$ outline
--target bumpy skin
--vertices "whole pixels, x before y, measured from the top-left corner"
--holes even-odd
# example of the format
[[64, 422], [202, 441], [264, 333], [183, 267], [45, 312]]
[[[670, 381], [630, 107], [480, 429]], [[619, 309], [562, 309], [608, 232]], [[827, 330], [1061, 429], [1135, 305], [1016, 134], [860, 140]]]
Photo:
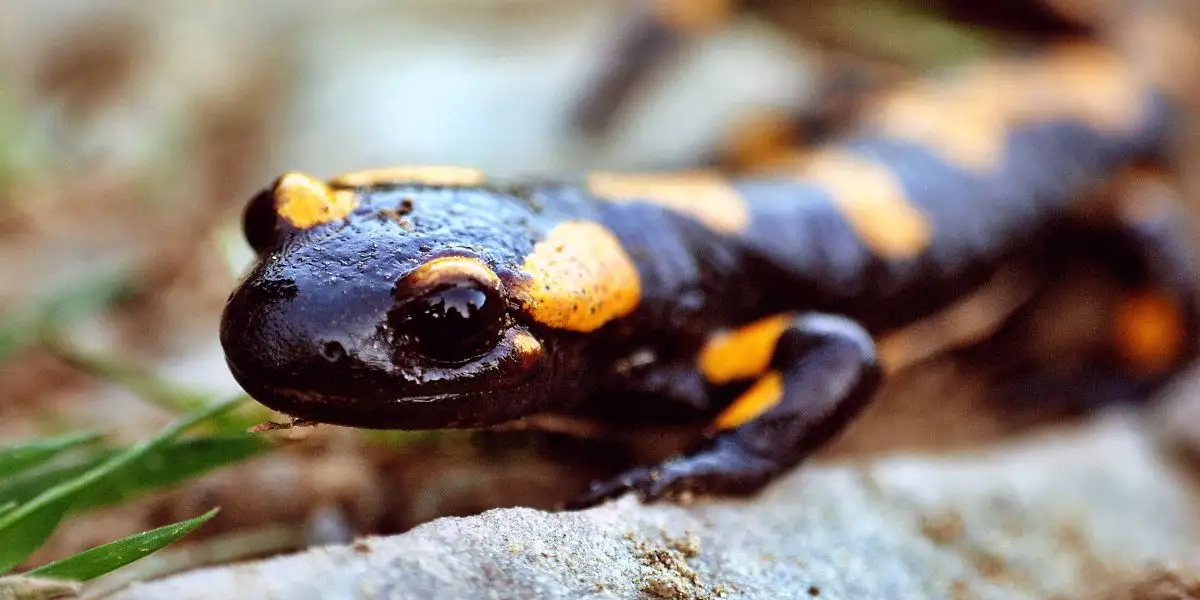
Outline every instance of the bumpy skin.
[[[874, 338], [947, 306], [1014, 260], [1044, 261], [1063, 232], [1075, 227], [1076, 199], [1098, 181], [1133, 160], [1154, 155], [1164, 147], [1175, 119], [1169, 103], [1152, 86], [1131, 77], [1117, 58], [1099, 49], [1075, 47], [1038, 59], [992, 64], [965, 76], [993, 90], [964, 104], [959, 80], [922, 83], [885, 101], [853, 136], [799, 159], [793, 170], [772, 178], [730, 181], [703, 174], [625, 178], [598, 175], [587, 182], [484, 186], [470, 173], [412, 170], [351, 176], [328, 183], [290, 174], [258, 195], [247, 210], [246, 230], [261, 259], [229, 299], [220, 334], [233, 375], [252, 396], [274, 409], [305, 419], [357, 427], [412, 429], [482, 426], [545, 411], [583, 413], [631, 423], [647, 420], [709, 424], [694, 450], [660, 465], [637, 468], [589, 490], [574, 505], [588, 506], [633, 489], [649, 499], [689, 492], [753, 493], [835, 435], [869, 401], [881, 377]], [[1188, 249], [1156, 208], [1130, 212], [1103, 225], [1129, 244], [1145, 280], [1162, 288], [1191, 333], [1197, 312], [1196, 270]], [[1195, 348], [1190, 338], [1171, 360], [1185, 360]]]

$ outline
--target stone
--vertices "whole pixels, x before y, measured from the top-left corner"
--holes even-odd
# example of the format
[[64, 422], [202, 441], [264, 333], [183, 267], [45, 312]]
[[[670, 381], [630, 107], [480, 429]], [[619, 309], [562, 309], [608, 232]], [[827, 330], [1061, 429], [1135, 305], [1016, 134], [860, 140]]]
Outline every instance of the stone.
[[1184, 476], [1161, 451], [1149, 429], [1131, 414], [1113, 414], [1073, 427], [1013, 440], [984, 450], [944, 455], [906, 454], [875, 459], [806, 465], [750, 500], [704, 499], [685, 505], [643, 505], [630, 496], [587, 511], [554, 513], [522, 508], [493, 510], [471, 517], [437, 519], [398, 536], [365, 538], [349, 545], [317, 548], [302, 553], [233, 566], [202, 569], [127, 588], [112, 597], [116, 600], [184, 600], [253, 598], [328, 599], [531, 598], [820, 598], [827, 599], [1088, 597], [1089, 590], [1110, 589], [1128, 581], [1143, 585], [1164, 579], [1156, 574], [1200, 543], [1194, 503]]

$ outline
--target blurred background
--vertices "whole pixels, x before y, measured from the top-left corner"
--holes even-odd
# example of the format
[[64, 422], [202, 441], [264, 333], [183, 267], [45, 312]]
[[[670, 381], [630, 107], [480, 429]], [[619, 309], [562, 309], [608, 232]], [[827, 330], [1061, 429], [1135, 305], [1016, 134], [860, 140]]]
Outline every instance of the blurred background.
[[[772, 140], [799, 144], [834, 132], [867, 94], [910, 75], [1067, 35], [1089, 35], [1088, 27], [1036, 2], [902, 0], [758, 2], [736, 11], [719, 2], [661, 3], [659, 14], [677, 15], [675, 30], [654, 26], [645, 3], [611, 0], [294, 0], [290, 2], [65, 0], [6, 0], [0, 11], [0, 442], [82, 428], [97, 429], [124, 441], [140, 439], [169, 419], [184, 400], [237, 394], [216, 340], [222, 302], [252, 258], [240, 235], [240, 216], [245, 200], [285, 169], [321, 175], [388, 164], [465, 164], [502, 176], [557, 176], [589, 169], [677, 169], [717, 163], [732, 170]], [[521, 434], [368, 437], [335, 428], [321, 428], [281, 450], [175, 490], [61, 529], [43, 552], [47, 557], [221, 505], [226, 509], [205, 535], [285, 525], [278, 547], [358, 533], [399, 531], [434, 517], [511, 504], [551, 505], [628, 457], [554, 438], [531, 442]], [[1028, 424], [972, 407], [980, 379], [955, 362], [894, 384], [909, 401], [864, 424], [830, 453], [852, 454], [888, 448], [955, 447], [987, 441]], [[956, 392], [963, 400], [950, 415], [929, 409]], [[805, 127], [781, 126], [777, 115], [790, 115]], [[640, 77], [629, 76], [628, 64], [641, 65]], [[549, 447], [557, 460], [540, 460]]]
[[[762, 23], [744, 23], [686, 50], [623, 111], [604, 140], [587, 140], [571, 127], [571, 110], [602, 71], [616, 30], [632, 16], [630, 3], [514, 0], [265, 3], [251, 10], [239, 2], [167, 3], [151, 8], [137, 1], [6, 2], [0, 16], [0, 226], [4, 271], [0, 305], [9, 310], [46, 308], [45, 301], [69, 292], [104, 294], [115, 277], [133, 285], [136, 299], [121, 302], [122, 321], [95, 325], [83, 336], [106, 348], [150, 353], [173, 375], [218, 390], [234, 391], [216, 344], [216, 318], [225, 295], [251, 257], [237, 229], [244, 201], [283, 170], [302, 170], [326, 177], [347, 170], [398, 163], [469, 164], [499, 175], [557, 175], [589, 168], [657, 168], [694, 164], [719, 141], [735, 116], [755, 106], [786, 106], [803, 100], [812, 76], [805, 54]], [[18, 340], [7, 341], [3, 393], [49, 408], [36, 387], [68, 383], [32, 370], [28, 380], [8, 381]], [[0, 425], [6, 437], [35, 431], [36, 425], [6, 418]], [[59, 417], [87, 422], [114, 413], [105, 407], [95, 415], [53, 410]], [[145, 407], [134, 402], [119, 414], [133, 428]]]

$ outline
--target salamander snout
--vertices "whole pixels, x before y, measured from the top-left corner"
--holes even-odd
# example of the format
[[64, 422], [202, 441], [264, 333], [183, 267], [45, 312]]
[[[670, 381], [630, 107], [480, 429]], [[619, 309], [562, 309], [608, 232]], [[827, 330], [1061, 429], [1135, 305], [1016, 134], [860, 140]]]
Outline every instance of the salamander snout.
[[[546, 397], [544, 382], [552, 370], [554, 344], [531, 331], [498, 268], [500, 256], [462, 247], [462, 240], [488, 238], [503, 242], [514, 235], [499, 216], [513, 202], [507, 197], [482, 190], [402, 185], [348, 189], [333, 188], [306, 176], [289, 174], [250, 200], [243, 229], [260, 258], [229, 298], [221, 322], [221, 340], [231, 372], [249, 395], [273, 409], [312, 421], [370, 428], [423, 429], [486, 424], [522, 416]], [[468, 221], [457, 211], [469, 202], [495, 204], [472, 213], [488, 217], [480, 222]]]

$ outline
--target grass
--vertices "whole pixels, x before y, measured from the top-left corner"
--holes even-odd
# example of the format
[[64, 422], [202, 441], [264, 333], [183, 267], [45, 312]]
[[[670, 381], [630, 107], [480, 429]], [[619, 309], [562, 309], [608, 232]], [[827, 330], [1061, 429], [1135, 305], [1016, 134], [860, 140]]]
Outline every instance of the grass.
[[79, 321], [105, 310], [132, 291], [132, 277], [126, 273], [103, 273], [64, 289], [59, 289], [34, 299], [0, 318], [0, 366], [28, 346], [37, 343], [40, 337], [47, 332], [63, 331]]
[[[34, 440], [0, 450], [0, 573], [8, 573], [26, 561], [49, 537], [67, 515], [86, 512], [173, 485], [197, 475], [244, 459], [268, 447], [266, 443], [248, 434], [219, 433], [185, 439], [182, 434], [231, 410], [245, 400], [240, 396], [208, 405], [183, 415], [154, 436], [127, 448], [114, 448], [104, 443], [102, 437], [88, 432]], [[110, 572], [153, 553], [187, 535], [217, 514], [217, 507], [195, 517], [116, 540], [14, 576], [0, 578], [0, 598], [23, 597], [16, 593], [47, 579], [83, 582]]]
[[29, 575], [51, 578], [84, 581], [98, 577], [139, 559], [183, 537], [215, 516], [220, 509], [214, 508], [200, 516], [140, 533], [84, 551], [69, 557], [43, 565], [30, 571]]
[[[144, 400], [181, 416], [157, 434], [127, 448], [116, 445], [97, 432], [84, 431], [30, 440], [0, 449], [0, 598], [41, 598], [78, 592], [81, 583], [113, 571], [152, 554], [201, 527], [218, 513], [218, 506], [189, 519], [134, 534], [19, 573], [15, 572], [44, 544], [65, 519], [125, 502], [257, 455], [271, 446], [263, 437], [245, 433], [251, 419], [231, 414], [234, 408], [245, 403], [245, 395], [214, 402], [210, 394], [184, 389], [141, 367], [100, 352], [90, 352], [74, 345], [63, 333], [72, 322], [106, 310], [129, 289], [128, 277], [109, 275], [50, 295], [11, 314], [0, 325], [0, 364], [30, 345], [37, 345], [77, 369], [128, 388]], [[184, 437], [186, 432], [203, 424], [208, 428], [203, 435]]]
[[[203, 526], [217, 514], [220, 507], [204, 507], [202, 514], [112, 541], [47, 564], [30, 564], [32, 558], [66, 519], [87, 516], [98, 509], [118, 505], [260, 454], [271, 446], [266, 437], [245, 432], [258, 415], [232, 409], [246, 404], [244, 395], [215, 402], [211, 393], [186, 388], [106, 351], [89, 350], [75, 344], [69, 335], [75, 325], [108, 312], [135, 288], [134, 273], [120, 270], [98, 273], [29, 300], [0, 314], [0, 367], [35, 346], [77, 370], [124, 387], [146, 401], [179, 417], [157, 434], [131, 446], [120, 446], [95, 431], [69, 432], [0, 447], [0, 599], [46, 598], [77, 593], [83, 583], [145, 558]], [[6, 156], [0, 153], [0, 197], [8, 174]], [[2, 102], [0, 104], [0, 146], [7, 137]], [[185, 435], [203, 425], [204, 433]]]

